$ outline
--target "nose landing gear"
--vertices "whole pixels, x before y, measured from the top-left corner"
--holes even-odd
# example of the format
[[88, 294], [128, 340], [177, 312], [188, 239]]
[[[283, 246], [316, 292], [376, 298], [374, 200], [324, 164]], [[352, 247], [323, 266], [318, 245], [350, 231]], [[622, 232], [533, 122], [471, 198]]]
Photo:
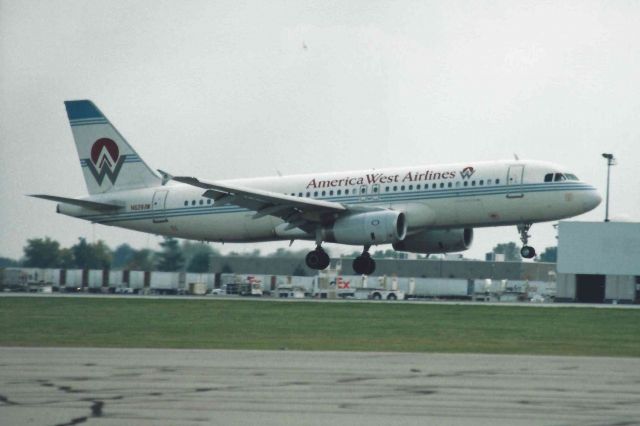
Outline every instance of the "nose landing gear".
[[528, 232], [532, 224], [521, 224], [517, 226], [518, 231], [520, 234], [520, 238], [523, 245], [520, 251], [521, 257], [529, 259], [536, 257], [536, 252], [534, 248], [528, 245], [528, 240], [530, 236]]

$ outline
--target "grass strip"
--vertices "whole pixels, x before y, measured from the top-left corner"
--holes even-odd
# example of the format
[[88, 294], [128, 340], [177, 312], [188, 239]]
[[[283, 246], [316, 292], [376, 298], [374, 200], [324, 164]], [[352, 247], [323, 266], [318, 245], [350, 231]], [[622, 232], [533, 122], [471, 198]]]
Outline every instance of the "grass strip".
[[0, 346], [115, 347], [155, 348], [258, 349], [426, 352], [610, 356], [640, 357], [640, 310], [628, 309], [506, 307], [498, 306], [373, 303], [307, 303], [213, 300], [148, 299], [12, 297], [0, 299]]

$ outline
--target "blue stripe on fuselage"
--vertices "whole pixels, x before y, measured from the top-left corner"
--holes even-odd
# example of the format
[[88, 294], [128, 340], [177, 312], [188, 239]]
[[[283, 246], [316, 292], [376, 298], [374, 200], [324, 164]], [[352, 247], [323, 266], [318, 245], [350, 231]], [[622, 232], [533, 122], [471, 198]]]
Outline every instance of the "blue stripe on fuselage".
[[[540, 184], [507, 185], [488, 187], [449, 188], [433, 190], [408, 191], [401, 193], [380, 193], [378, 198], [362, 200], [360, 195], [338, 196], [321, 198], [325, 200], [347, 204], [378, 204], [388, 202], [398, 202], [425, 201], [438, 199], [483, 196], [548, 192], [555, 192], [569, 190], [594, 190], [592, 186], [581, 183], [544, 183]], [[78, 217], [98, 223], [114, 223], [123, 221], [153, 219], [159, 217], [164, 217], [168, 218], [243, 212], [251, 210], [237, 206], [229, 205], [221, 206], [209, 205], [190, 205], [171, 209], [121, 212], [82, 216]], [[372, 197], [369, 193], [366, 197]]]

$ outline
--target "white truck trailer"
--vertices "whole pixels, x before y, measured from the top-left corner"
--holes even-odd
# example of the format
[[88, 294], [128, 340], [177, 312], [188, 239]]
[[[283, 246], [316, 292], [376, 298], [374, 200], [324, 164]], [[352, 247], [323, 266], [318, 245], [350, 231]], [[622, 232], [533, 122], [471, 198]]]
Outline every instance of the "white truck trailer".
[[87, 287], [89, 292], [97, 293], [102, 291], [103, 284], [104, 274], [103, 270], [88, 270], [87, 273]]
[[66, 269], [64, 289], [68, 292], [73, 292], [82, 291], [84, 284], [83, 276], [84, 274], [82, 269]]

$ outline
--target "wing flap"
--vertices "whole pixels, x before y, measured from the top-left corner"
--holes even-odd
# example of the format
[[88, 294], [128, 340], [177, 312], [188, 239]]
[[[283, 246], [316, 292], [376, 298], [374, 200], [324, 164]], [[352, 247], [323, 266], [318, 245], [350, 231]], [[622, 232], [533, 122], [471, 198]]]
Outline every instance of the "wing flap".
[[272, 215], [276, 215], [288, 210], [290, 210], [290, 206], [276, 205], [272, 205], [263, 208], [257, 211], [253, 216], [254, 219], [258, 219], [265, 216]]
[[303, 198], [276, 193], [274, 192], [229, 185], [212, 182], [205, 182], [193, 177], [174, 176], [173, 180], [208, 190], [202, 195], [215, 200], [219, 197], [227, 195], [236, 197], [235, 201], [229, 203], [239, 205], [241, 199], [265, 203], [280, 204], [284, 204], [305, 209], [314, 208], [339, 213], [346, 211], [347, 209], [343, 204], [333, 202], [308, 198]]
[[[175, 181], [204, 189], [203, 196], [213, 199], [217, 205], [233, 204], [254, 211], [253, 219], [258, 219], [265, 216], [272, 216], [277, 217], [288, 223], [287, 229], [299, 228], [310, 233], [314, 231], [318, 223], [334, 219], [336, 215], [346, 212], [348, 208], [342, 204], [335, 202], [298, 197], [262, 190], [212, 182], [205, 182], [193, 177], [180, 176], [176, 177], [170, 177]], [[164, 175], [169, 176], [165, 171]]]

